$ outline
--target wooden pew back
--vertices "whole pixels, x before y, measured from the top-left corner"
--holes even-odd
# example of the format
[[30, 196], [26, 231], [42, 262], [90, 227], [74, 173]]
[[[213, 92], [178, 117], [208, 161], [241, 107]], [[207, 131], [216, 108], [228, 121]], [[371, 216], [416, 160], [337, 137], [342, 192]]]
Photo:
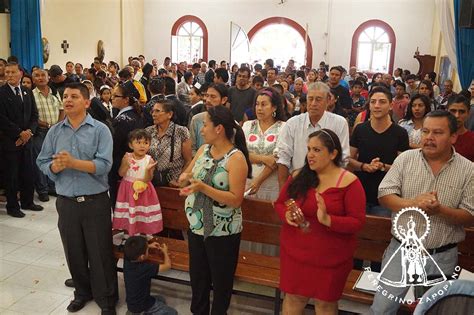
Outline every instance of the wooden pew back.
[[[244, 228], [242, 232], [241, 239], [243, 240], [267, 244], [279, 245], [279, 238], [281, 221], [275, 212], [272, 203], [266, 201], [245, 199], [242, 205], [243, 224]], [[160, 187], [157, 190], [162, 210], [164, 226], [168, 228], [182, 230], [186, 230], [190, 227], [184, 209], [184, 203], [185, 197], [179, 196], [179, 190], [174, 188]]]

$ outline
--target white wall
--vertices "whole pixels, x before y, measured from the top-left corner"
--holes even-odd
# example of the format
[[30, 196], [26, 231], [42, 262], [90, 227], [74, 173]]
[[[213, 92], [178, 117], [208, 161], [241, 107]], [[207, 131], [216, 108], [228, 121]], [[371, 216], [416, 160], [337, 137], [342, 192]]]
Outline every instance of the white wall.
[[333, 0], [332, 19], [329, 35], [330, 39], [329, 52], [331, 64], [337, 64], [348, 65], [350, 57], [351, 45], [353, 33], [358, 26], [367, 20], [376, 19], [382, 20], [391, 26], [395, 33], [396, 39], [396, 45], [394, 65], [394, 69], [400, 67], [409, 69], [413, 72], [417, 72], [419, 65], [417, 61], [412, 57], [418, 46], [421, 54], [430, 54], [431, 50], [431, 38], [435, 8], [435, 2], [432, 0], [398, 0], [394, 1], [390, 0]]
[[[58, 64], [64, 68], [66, 62], [70, 60], [74, 62], [81, 62], [85, 67], [89, 67], [97, 53], [97, 45], [99, 40], [104, 41], [105, 61], [113, 60], [123, 64], [129, 55], [137, 55], [143, 52], [143, 0], [49, 0], [45, 0], [42, 9], [42, 36], [47, 38], [50, 44], [50, 57], [45, 66], [49, 67], [53, 64]], [[70, 45], [66, 54], [62, 51], [61, 44], [66, 39]]]
[[6, 60], [10, 53], [10, 14], [0, 14], [0, 58], [2, 58]]
[[[218, 60], [225, 59], [229, 61], [230, 21], [237, 23], [248, 32], [258, 22], [269, 17], [280, 16], [292, 19], [304, 27], [308, 23], [309, 33], [313, 46], [313, 67], [323, 59], [331, 64], [338, 64], [349, 66], [352, 36], [356, 28], [362, 23], [371, 19], [380, 19], [391, 25], [395, 32], [397, 43], [394, 66], [400, 66], [416, 72], [418, 65], [413, 56], [417, 46], [422, 54], [429, 54], [431, 49], [431, 38], [434, 14], [434, 0], [307, 0], [289, 0], [282, 5], [278, 5], [279, 0], [228, 0], [224, 1], [212, 0], [203, 1], [199, 0], [144, 0], [145, 54], [162, 59], [171, 54], [171, 43], [170, 39], [171, 29], [176, 20], [185, 15], [194, 15], [202, 19], [208, 28], [209, 38], [209, 58]], [[329, 37], [327, 41], [326, 31]]]
[[[261, 20], [275, 16], [282, 16], [294, 20], [304, 28], [307, 22], [309, 27], [309, 36], [313, 45], [313, 67], [323, 60], [332, 64], [349, 65], [352, 36], [355, 29], [362, 23], [370, 19], [380, 19], [391, 25], [395, 32], [397, 42], [394, 66], [417, 71], [418, 64], [412, 55], [418, 46], [421, 54], [428, 54], [432, 52], [433, 30], [435, 7], [434, 0], [289, 0], [282, 5], [278, 5], [279, 0], [83, 0], [42, 0], [42, 33], [50, 42], [51, 53], [49, 61], [46, 65], [58, 64], [62, 66], [69, 60], [89, 65], [97, 53], [97, 41], [103, 40], [106, 53], [105, 60], [115, 60], [121, 64], [125, 63], [128, 56], [144, 53], [148, 60], [157, 57], [160, 61], [171, 54], [171, 29], [176, 20], [185, 15], [196, 15], [205, 22], [209, 32], [209, 58], [229, 60], [230, 30], [230, 21], [235, 22], [248, 31]], [[9, 56], [9, 15], [0, 14], [0, 56]], [[70, 47], [67, 54], [63, 53], [61, 46], [62, 40], [68, 40]]]

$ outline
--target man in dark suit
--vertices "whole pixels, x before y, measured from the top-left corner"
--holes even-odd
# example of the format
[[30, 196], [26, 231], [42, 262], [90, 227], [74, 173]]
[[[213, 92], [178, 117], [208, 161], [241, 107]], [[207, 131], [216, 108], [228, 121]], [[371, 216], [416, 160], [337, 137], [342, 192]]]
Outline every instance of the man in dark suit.
[[7, 201], [6, 208], [9, 215], [20, 218], [26, 215], [21, 211], [17, 198], [17, 192], [20, 191], [20, 196], [21, 208], [25, 210], [41, 211], [44, 208], [33, 203], [34, 187], [33, 164], [31, 150], [31, 139], [38, 125], [38, 113], [34, 97], [31, 90], [22, 87], [20, 83], [22, 76], [22, 71], [17, 63], [11, 62], [6, 65], [5, 74], [7, 83], [0, 88], [0, 141], [4, 148], [4, 159], [6, 166], [7, 192]]
[[177, 124], [186, 127], [188, 122], [187, 119], [187, 110], [184, 104], [178, 98], [176, 94], [176, 82], [170, 77], [166, 77], [164, 80], [164, 89], [165, 99], [173, 101], [174, 106], [174, 110], [173, 121]]

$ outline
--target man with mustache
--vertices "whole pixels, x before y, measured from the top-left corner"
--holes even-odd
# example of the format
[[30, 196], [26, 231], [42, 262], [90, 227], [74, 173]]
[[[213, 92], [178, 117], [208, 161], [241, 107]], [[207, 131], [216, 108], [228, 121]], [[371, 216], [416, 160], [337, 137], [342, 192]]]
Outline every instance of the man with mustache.
[[[406, 151], [397, 157], [381, 183], [378, 190], [379, 203], [392, 211], [392, 234], [393, 232], [393, 220], [397, 212], [406, 207], [417, 207], [423, 210], [430, 218], [430, 231], [422, 241], [424, 247], [445, 275], [451, 275], [457, 265], [458, 259], [457, 244], [465, 239], [465, 227], [474, 226], [474, 164], [456, 152], [453, 147], [457, 139], [457, 122], [455, 117], [449, 112], [437, 110], [427, 114], [423, 122], [421, 148]], [[403, 298], [410, 287], [394, 287], [381, 283], [382, 289], [376, 293], [371, 309], [372, 314], [396, 314], [400, 305], [396, 299], [390, 299], [383, 295], [383, 291], [399, 298]], [[394, 236], [385, 253], [382, 265], [385, 277], [392, 278], [402, 273], [402, 265], [389, 262], [401, 245], [400, 241]], [[426, 265], [425, 270], [428, 278], [439, 275], [432, 265]], [[421, 236], [425, 228], [421, 224], [417, 224], [417, 235]], [[389, 268], [384, 267], [390, 263]]]

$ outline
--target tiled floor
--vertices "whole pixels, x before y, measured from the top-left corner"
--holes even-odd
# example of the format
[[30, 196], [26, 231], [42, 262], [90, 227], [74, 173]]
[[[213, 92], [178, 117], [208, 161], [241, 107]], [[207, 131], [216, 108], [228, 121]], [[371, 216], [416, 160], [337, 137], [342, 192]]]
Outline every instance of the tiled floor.
[[[57, 214], [55, 208], [55, 200], [53, 197], [48, 203], [39, 203], [45, 206], [45, 210], [40, 212], [27, 211], [25, 218], [19, 219], [8, 216], [4, 210], [4, 204], [0, 204], [0, 315], [21, 314], [31, 315], [52, 314], [67, 314], [66, 308], [73, 295], [73, 289], [63, 286], [64, 281], [69, 275], [57, 226]], [[190, 314], [189, 308], [191, 295], [191, 289], [187, 286], [165, 282], [154, 281], [152, 288], [153, 292], [164, 296], [168, 304], [176, 309], [179, 314]], [[233, 296], [229, 315], [246, 314], [272, 314], [272, 303], [240, 296]], [[125, 314], [126, 310], [124, 286], [122, 274], [119, 273], [119, 289], [120, 299], [117, 309], [117, 314]], [[367, 307], [341, 301], [340, 308], [354, 312], [366, 313]], [[94, 302], [90, 302], [86, 307], [76, 314], [100, 314], [100, 309]], [[169, 271], [170, 276], [182, 279], [189, 279], [189, 274], [181, 272]], [[244, 283], [236, 286], [249, 288]], [[308, 309], [305, 314], [315, 314]], [[262, 290], [254, 287], [250, 290]], [[273, 291], [267, 291], [270, 296]]]

